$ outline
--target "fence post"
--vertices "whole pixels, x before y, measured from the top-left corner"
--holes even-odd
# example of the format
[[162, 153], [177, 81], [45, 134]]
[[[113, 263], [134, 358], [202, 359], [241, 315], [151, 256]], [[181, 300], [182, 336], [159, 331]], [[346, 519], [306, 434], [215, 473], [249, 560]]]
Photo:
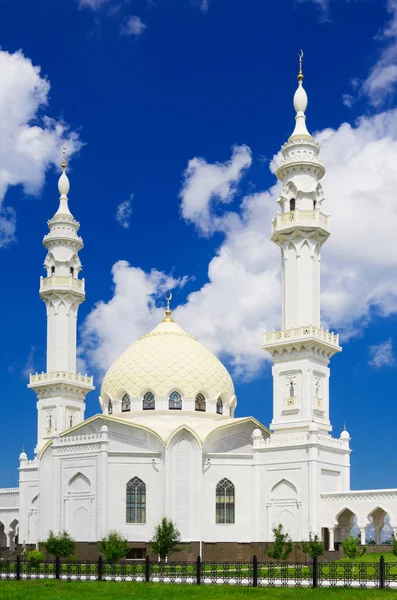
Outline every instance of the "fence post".
[[145, 561], [145, 582], [150, 582], [150, 559], [148, 555], [147, 554]]
[[380, 589], [384, 589], [385, 587], [385, 561], [383, 555], [380, 557], [379, 572], [379, 587]]
[[196, 584], [199, 585], [201, 584], [201, 558], [199, 555], [196, 560]]
[[312, 586], [313, 588], [317, 588], [318, 586], [318, 560], [317, 556], [314, 556], [313, 559], [313, 569], [312, 578], [313, 576], [312, 582]]
[[253, 587], [257, 587], [258, 585], [258, 566], [257, 557], [255, 554], [253, 557], [253, 564], [252, 562], [253, 570], [253, 579], [252, 583]]
[[21, 578], [21, 559], [20, 555], [17, 555], [16, 560], [16, 580], [20, 580]]
[[60, 579], [60, 558], [58, 555], [55, 560], [55, 577], [56, 579]]
[[101, 554], [98, 559], [98, 581], [102, 581], [103, 569], [103, 558]]

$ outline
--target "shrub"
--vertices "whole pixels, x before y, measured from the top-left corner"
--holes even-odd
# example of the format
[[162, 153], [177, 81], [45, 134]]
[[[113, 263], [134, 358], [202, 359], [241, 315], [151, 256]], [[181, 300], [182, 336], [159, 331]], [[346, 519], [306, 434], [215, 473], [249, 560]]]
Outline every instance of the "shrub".
[[39, 567], [42, 562], [44, 561], [45, 557], [43, 553], [36, 549], [29, 551], [26, 556], [27, 561], [30, 566], [35, 567]]
[[282, 524], [279, 524], [277, 527], [273, 528], [274, 542], [273, 546], [268, 549], [267, 553], [269, 557], [279, 560], [287, 560], [288, 557], [292, 550], [292, 540], [287, 532], [284, 533]]
[[366, 546], [363, 546], [362, 550], [360, 550], [360, 539], [352, 536], [348, 536], [342, 543], [342, 547], [344, 552], [350, 560], [354, 560], [360, 556], [362, 556], [366, 551]]
[[128, 543], [126, 539], [124, 539], [122, 535], [116, 531], [110, 531], [107, 536], [102, 539], [99, 545], [99, 548], [101, 552], [105, 557], [108, 562], [114, 563], [126, 556], [128, 549]]
[[180, 542], [180, 534], [174, 522], [164, 517], [156, 527], [153, 538], [150, 543], [152, 549], [161, 559], [165, 559], [171, 551], [178, 552], [182, 549], [177, 547]]
[[397, 556], [397, 538], [393, 535], [391, 542], [392, 542], [393, 547], [392, 551], [395, 556]]
[[56, 535], [50, 530], [48, 539], [42, 544], [47, 552], [59, 558], [67, 558], [74, 554], [76, 543], [66, 531]]
[[302, 542], [302, 550], [313, 559], [322, 555], [323, 555], [324, 551], [323, 543], [321, 541], [318, 535], [316, 534], [313, 536], [310, 532], [309, 537], [309, 542]]

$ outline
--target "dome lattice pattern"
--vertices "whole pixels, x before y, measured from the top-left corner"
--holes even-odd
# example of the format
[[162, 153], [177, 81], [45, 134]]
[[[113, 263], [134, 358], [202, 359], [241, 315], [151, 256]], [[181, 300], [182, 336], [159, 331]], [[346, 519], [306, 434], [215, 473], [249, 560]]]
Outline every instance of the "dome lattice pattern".
[[101, 391], [102, 399], [106, 394], [113, 399], [126, 392], [132, 397], [138, 397], [145, 391], [149, 389], [158, 397], [164, 397], [174, 389], [180, 391], [185, 398], [194, 398], [197, 393], [204, 392], [206, 397], [215, 401], [220, 395], [226, 405], [234, 396], [234, 388], [232, 380], [228, 372], [218, 358], [193, 337], [187, 334], [175, 322], [162, 322], [150, 333], [142, 337], [122, 354], [111, 367], [104, 378]]

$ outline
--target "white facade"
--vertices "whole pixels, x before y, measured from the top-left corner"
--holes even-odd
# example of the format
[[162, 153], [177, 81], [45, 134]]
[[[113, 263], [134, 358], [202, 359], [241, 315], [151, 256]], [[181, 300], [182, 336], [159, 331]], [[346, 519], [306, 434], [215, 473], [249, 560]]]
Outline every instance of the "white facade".
[[92, 377], [76, 373], [76, 328], [78, 307], [85, 297], [84, 279], [80, 279], [82, 239], [76, 234], [80, 226], [68, 209], [69, 184], [65, 163], [59, 183], [60, 207], [49, 223], [50, 232], [44, 237], [46, 277], [40, 280], [40, 295], [47, 309], [47, 373], [31, 375], [29, 387], [38, 395], [38, 436], [35, 459], [29, 461], [24, 451], [20, 456], [19, 488], [0, 490], [0, 546], [13, 546], [17, 535], [20, 542], [35, 543], [47, 537], [49, 530], [68, 530], [77, 541], [96, 542], [114, 528], [132, 542], [149, 542], [158, 521], [165, 515], [177, 523], [183, 542], [257, 542], [272, 541], [272, 528], [281, 522], [294, 540], [308, 539], [310, 533], [321, 535], [331, 549], [357, 524], [364, 543], [366, 526], [373, 524], [378, 542], [387, 515], [397, 527], [397, 490], [350, 491], [350, 436], [345, 430], [339, 438], [332, 438], [329, 416], [329, 364], [331, 356], [340, 350], [338, 336], [320, 327], [320, 249], [330, 235], [330, 217], [324, 212], [321, 180], [325, 172], [318, 143], [310, 135], [305, 125], [307, 100], [301, 71], [293, 103], [297, 112], [295, 131], [282, 149], [282, 159], [276, 173], [283, 186], [272, 228], [272, 240], [280, 247], [282, 264], [282, 329], [265, 335], [264, 347], [273, 357], [273, 416], [271, 431], [251, 417], [234, 419], [236, 400], [232, 378], [217, 358], [173, 321], [168, 305], [163, 322], [127, 349], [113, 364], [103, 380], [100, 398], [101, 414], [84, 420], [85, 396], [93, 388]]

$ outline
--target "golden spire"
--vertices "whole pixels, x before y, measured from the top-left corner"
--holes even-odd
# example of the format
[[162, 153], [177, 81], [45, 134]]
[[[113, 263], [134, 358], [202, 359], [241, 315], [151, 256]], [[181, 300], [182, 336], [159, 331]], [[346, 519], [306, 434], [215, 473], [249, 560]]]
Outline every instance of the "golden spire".
[[66, 170], [67, 165], [66, 162], [66, 145], [65, 143], [62, 149], [62, 169], [64, 173]]
[[172, 300], [172, 292], [169, 292], [169, 296], [165, 298], [167, 302], [166, 312], [165, 310], [166, 317], [163, 320], [163, 322], [174, 322], [174, 321], [171, 317], [170, 301]]
[[304, 77], [303, 75], [302, 66], [303, 55], [304, 56], [303, 50], [300, 50], [300, 53], [298, 54], [299, 60], [299, 72], [297, 77], [298, 81], [298, 82], [302, 82]]

